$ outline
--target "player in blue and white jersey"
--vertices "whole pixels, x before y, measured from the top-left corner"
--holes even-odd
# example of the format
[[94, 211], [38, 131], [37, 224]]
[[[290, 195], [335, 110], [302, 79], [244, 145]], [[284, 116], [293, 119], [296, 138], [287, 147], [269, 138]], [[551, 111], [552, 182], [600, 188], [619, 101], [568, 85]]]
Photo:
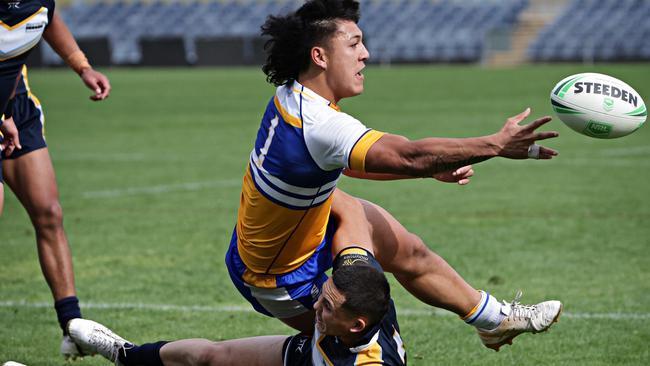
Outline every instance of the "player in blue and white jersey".
[[[556, 137], [556, 132], [536, 132], [539, 127], [550, 121], [550, 117], [540, 118], [527, 125], [518, 125], [529, 115], [530, 109], [509, 119], [500, 131], [492, 135], [473, 138], [430, 138], [412, 141], [402, 136], [373, 130], [355, 118], [341, 111], [337, 104], [342, 99], [362, 94], [364, 87], [363, 69], [369, 54], [363, 43], [363, 34], [357, 25], [360, 5], [354, 0], [310, 0], [296, 11], [282, 16], [270, 16], [262, 27], [262, 34], [270, 38], [266, 45], [267, 61], [263, 68], [269, 81], [278, 87], [267, 105], [244, 176], [237, 221], [226, 259], [232, 281], [243, 296], [261, 313], [278, 318], [287, 324], [308, 334], [313, 332], [313, 306], [327, 277], [325, 272], [331, 265], [331, 255], [341, 249], [340, 243], [354, 243], [373, 253], [386, 271], [391, 272], [407, 290], [424, 302], [453, 312], [478, 329], [482, 341], [488, 347], [497, 349], [520, 333], [545, 331], [561, 313], [560, 301], [549, 301], [526, 307], [516, 302], [502, 304], [487, 292], [474, 289], [442, 258], [429, 249], [420, 238], [406, 230], [393, 216], [377, 205], [348, 195], [335, 187], [341, 174], [364, 179], [396, 179], [432, 176], [440, 181], [466, 184], [473, 174], [472, 165], [498, 156], [513, 159], [550, 159], [558, 153], [550, 148], [537, 145], [536, 141]], [[343, 240], [337, 222], [357, 221], [356, 229]]]
[[69, 331], [74, 340], [88, 353], [98, 353], [117, 365], [128, 366], [216, 365], [269, 366], [312, 366], [331, 365], [340, 366], [385, 365], [399, 366], [406, 365], [407, 359], [405, 348], [401, 338], [394, 305], [390, 297], [390, 288], [381, 268], [372, 255], [364, 249], [351, 247], [341, 252], [336, 258], [332, 277], [324, 283], [322, 292], [315, 306], [315, 333], [313, 337], [300, 334], [291, 337], [283, 336], [264, 336], [215, 342], [204, 339], [191, 339], [168, 342], [164, 341], [135, 345], [114, 333], [103, 325], [83, 319], [75, 319], [70, 322]]
[[63, 21], [55, 12], [55, 2], [51, 0], [1, 0], [0, 5], [0, 112], [17, 126], [18, 136], [9, 136], [18, 146], [14, 149], [5, 149], [1, 155], [3, 178], [25, 208], [35, 229], [39, 257], [42, 270], [53, 295], [58, 321], [64, 333], [60, 351], [67, 357], [80, 355], [78, 349], [67, 334], [66, 327], [68, 321], [81, 316], [75, 289], [72, 261], [66, 235], [63, 228], [62, 210], [59, 202], [57, 185], [52, 164], [44, 137], [44, 116], [41, 104], [29, 87], [25, 61], [32, 50], [43, 37], [72, 69], [78, 74], [85, 85], [93, 91], [92, 100], [102, 100], [109, 96], [110, 84], [106, 77], [92, 68]]

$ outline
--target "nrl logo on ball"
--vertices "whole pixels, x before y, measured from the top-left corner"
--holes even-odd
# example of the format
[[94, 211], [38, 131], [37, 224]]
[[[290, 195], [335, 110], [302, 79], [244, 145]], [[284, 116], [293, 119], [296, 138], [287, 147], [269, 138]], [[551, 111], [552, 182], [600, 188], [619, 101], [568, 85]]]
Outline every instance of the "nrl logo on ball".
[[612, 99], [608, 98], [604, 98], [603, 107], [604, 110], [609, 112], [610, 110], [611, 112], [614, 106], [614, 102]]

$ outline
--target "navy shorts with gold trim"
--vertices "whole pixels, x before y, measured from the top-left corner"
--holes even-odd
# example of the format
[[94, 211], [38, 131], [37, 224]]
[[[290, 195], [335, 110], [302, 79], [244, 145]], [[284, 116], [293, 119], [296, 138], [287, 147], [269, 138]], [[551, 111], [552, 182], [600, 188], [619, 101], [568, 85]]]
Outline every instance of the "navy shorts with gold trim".
[[47, 147], [44, 135], [44, 116], [40, 104], [36, 98], [30, 96], [26, 93], [20, 93], [15, 96], [13, 110], [13, 119], [19, 132], [19, 137], [22, 148], [21, 150], [15, 149], [10, 156], [5, 156], [4, 151], [2, 154], [2, 159], [15, 159], [28, 153], [39, 149]]

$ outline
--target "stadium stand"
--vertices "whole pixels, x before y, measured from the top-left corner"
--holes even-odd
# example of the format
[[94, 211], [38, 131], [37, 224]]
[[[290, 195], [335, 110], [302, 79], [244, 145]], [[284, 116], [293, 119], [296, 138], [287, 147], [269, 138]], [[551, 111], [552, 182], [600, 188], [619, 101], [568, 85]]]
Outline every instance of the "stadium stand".
[[573, 0], [565, 9], [563, 13], [541, 31], [538, 37], [530, 46], [528, 50], [528, 56], [530, 60], [539, 62], [612, 61], [635, 61], [650, 60], [650, 1], [646, 0]]
[[[251, 45], [260, 46], [259, 29], [268, 14], [286, 13], [298, 7], [303, 2], [299, 0], [265, 0], [137, 1], [77, 0], [61, 10], [61, 14], [77, 38], [81, 40], [87, 38], [108, 40], [112, 64], [131, 65], [142, 63], [151, 57], [143, 57], [142, 40], [146, 40], [150, 50], [152, 40], [180, 39], [184, 45], [185, 57], [179, 64], [208, 64], [213, 60], [219, 64], [231, 60], [242, 60], [246, 63], [259, 63], [259, 50], [250, 50]], [[495, 29], [511, 29], [517, 21], [519, 14], [527, 7], [528, 0], [362, 0], [362, 18], [360, 25], [367, 35], [367, 45], [371, 54], [371, 62], [389, 63], [402, 62], [476, 62], [482, 59], [485, 35]], [[244, 46], [234, 48], [244, 50], [247, 54], [240, 57], [199, 60], [202, 50], [197, 50], [197, 40], [199, 45], [210, 44], [210, 51], [215, 49], [215, 44], [226, 44], [238, 38]], [[47, 64], [61, 64], [60, 60], [49, 47], [43, 47], [43, 62]], [[163, 52], [156, 57], [166, 57]]]

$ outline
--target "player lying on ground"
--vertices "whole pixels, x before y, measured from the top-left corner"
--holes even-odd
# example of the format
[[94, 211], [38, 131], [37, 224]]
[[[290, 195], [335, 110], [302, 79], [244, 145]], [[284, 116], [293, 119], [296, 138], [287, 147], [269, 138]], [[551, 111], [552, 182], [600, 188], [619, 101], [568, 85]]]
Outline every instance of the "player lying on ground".
[[[258, 312], [281, 319], [285, 323], [308, 334], [313, 331], [313, 305], [326, 278], [325, 272], [331, 265], [331, 253], [341, 249], [336, 243], [354, 243], [372, 252], [385, 270], [392, 273], [406, 289], [425, 303], [452, 311], [477, 328], [483, 344], [496, 350], [521, 332], [537, 332], [547, 329], [562, 311], [560, 301], [550, 301], [531, 306], [501, 303], [486, 292], [474, 289], [443, 259], [428, 248], [419, 237], [407, 231], [393, 216], [377, 205], [348, 195], [335, 188], [341, 172], [357, 178], [384, 179], [419, 177], [433, 177], [444, 182], [467, 183], [473, 174], [472, 165], [497, 156], [513, 159], [550, 159], [557, 154], [554, 150], [536, 145], [536, 141], [558, 136], [556, 132], [535, 132], [539, 127], [550, 121], [550, 117], [540, 118], [527, 125], [518, 125], [530, 114], [529, 110], [509, 119], [500, 131], [492, 135], [473, 138], [430, 138], [414, 141], [401, 136], [368, 129], [358, 120], [340, 111], [336, 102], [362, 93], [364, 86], [363, 70], [369, 54], [363, 43], [362, 33], [358, 26], [360, 4], [351, 0], [310, 0], [295, 12], [282, 16], [270, 16], [262, 27], [263, 35], [271, 37], [266, 46], [267, 60], [263, 68], [269, 82], [279, 86], [266, 107], [244, 178], [237, 221], [226, 259], [231, 278], [240, 292]], [[356, 223], [351, 237], [340, 240], [340, 220]]]
[[85, 319], [73, 319], [69, 325], [69, 331], [73, 339], [87, 352], [100, 354], [119, 365], [132, 366], [213, 365], [243, 365], [247, 366], [262, 365], [368, 365], [372, 364], [405, 365], [406, 359], [388, 283], [376, 261], [364, 250], [357, 248], [348, 248], [338, 256], [332, 277], [324, 283], [322, 292], [315, 306], [315, 333], [313, 337], [302, 335], [288, 336], [265, 336], [217, 342], [201, 339], [190, 339], [171, 342], [157, 342], [135, 346], [99, 324]]
[[0, 61], [0, 106], [5, 116], [12, 115], [19, 134], [14, 141], [22, 145], [22, 149], [6, 150], [2, 153], [4, 178], [29, 215], [35, 230], [41, 268], [53, 295], [58, 319], [64, 335], [60, 350], [66, 357], [79, 355], [77, 348], [67, 335], [66, 325], [71, 318], [81, 317], [75, 288], [72, 261], [66, 235], [63, 228], [63, 218], [54, 171], [43, 133], [44, 117], [41, 104], [29, 88], [25, 63], [28, 55], [43, 37], [48, 43], [79, 76], [86, 86], [94, 92], [90, 99], [97, 101], [105, 99], [110, 94], [110, 83], [106, 77], [92, 68], [63, 21], [55, 12], [54, 0], [23, 0], [19, 2], [0, 1], [0, 20], [10, 28], [0, 28], [0, 43], [15, 51], [10, 53]]

